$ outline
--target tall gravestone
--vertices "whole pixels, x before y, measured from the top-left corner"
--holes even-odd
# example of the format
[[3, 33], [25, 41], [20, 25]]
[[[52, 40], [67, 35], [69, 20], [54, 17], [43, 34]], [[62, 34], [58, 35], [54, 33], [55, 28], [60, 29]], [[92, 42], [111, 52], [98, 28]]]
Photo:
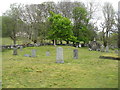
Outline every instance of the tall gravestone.
[[78, 59], [78, 49], [74, 49], [73, 52], [73, 57], [74, 59]]
[[36, 50], [34, 48], [31, 52], [31, 57], [36, 57]]
[[63, 48], [62, 47], [58, 47], [56, 51], [57, 51], [56, 54], [56, 63], [64, 63], [63, 56]]

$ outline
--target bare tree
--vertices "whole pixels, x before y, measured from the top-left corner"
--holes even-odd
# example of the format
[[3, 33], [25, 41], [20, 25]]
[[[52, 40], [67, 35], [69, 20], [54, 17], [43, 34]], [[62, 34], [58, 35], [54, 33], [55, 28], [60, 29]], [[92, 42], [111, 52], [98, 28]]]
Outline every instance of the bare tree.
[[108, 3], [105, 3], [103, 7], [104, 23], [106, 25], [104, 26], [105, 30], [104, 29], [105, 33], [105, 37], [104, 46], [107, 46], [108, 44], [108, 40], [110, 32], [114, 31], [112, 30], [115, 23], [115, 12], [113, 8], [112, 4]]

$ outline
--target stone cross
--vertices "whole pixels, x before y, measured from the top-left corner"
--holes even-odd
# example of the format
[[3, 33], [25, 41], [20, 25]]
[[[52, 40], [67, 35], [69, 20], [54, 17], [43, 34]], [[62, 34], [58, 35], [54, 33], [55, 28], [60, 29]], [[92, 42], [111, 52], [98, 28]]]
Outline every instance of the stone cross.
[[33, 49], [31, 52], [31, 57], [36, 57], [36, 50]]
[[78, 59], [78, 49], [74, 49], [73, 52], [73, 57], [74, 59]]
[[57, 49], [56, 56], [56, 63], [64, 63], [63, 56], [63, 48], [62, 47], [58, 47]]

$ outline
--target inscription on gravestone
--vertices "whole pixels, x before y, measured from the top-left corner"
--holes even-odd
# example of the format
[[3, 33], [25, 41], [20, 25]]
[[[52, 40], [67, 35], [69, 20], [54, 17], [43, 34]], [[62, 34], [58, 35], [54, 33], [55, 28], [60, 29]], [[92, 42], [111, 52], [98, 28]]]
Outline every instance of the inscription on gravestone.
[[31, 52], [31, 57], [36, 57], [36, 50], [33, 49]]
[[74, 59], [78, 59], [78, 49], [74, 49], [73, 52], [73, 57]]
[[63, 48], [62, 47], [58, 47], [57, 49], [56, 56], [56, 63], [64, 63], [63, 56]]

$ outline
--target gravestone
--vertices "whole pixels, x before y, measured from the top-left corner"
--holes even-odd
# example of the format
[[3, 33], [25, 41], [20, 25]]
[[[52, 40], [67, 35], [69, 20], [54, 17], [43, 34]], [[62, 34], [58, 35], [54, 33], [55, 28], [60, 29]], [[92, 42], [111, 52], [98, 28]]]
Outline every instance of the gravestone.
[[62, 47], [58, 47], [57, 49], [56, 56], [56, 63], [64, 63], [63, 56], [63, 48]]
[[16, 45], [13, 49], [13, 55], [17, 55], [17, 48]]
[[23, 49], [23, 46], [20, 46], [20, 51], [24, 50]]
[[99, 51], [104, 52], [104, 45], [101, 45], [101, 49], [100, 47], [101, 50]]
[[109, 52], [109, 48], [110, 47], [106, 46], [106, 52]]
[[31, 52], [31, 57], [36, 57], [36, 50], [34, 48]]
[[89, 42], [88, 47], [89, 45], [89, 50], [92, 51], [92, 50], [95, 51], [100, 51], [100, 46], [101, 46], [99, 42], [98, 44], [98, 42], [94, 40], [94, 41]]
[[30, 57], [30, 55], [28, 54], [23, 55], [26, 57]]
[[78, 59], [78, 49], [74, 49], [73, 52], [73, 57], [74, 59]]
[[48, 50], [46, 53], [46, 56], [50, 56], [50, 52]]

